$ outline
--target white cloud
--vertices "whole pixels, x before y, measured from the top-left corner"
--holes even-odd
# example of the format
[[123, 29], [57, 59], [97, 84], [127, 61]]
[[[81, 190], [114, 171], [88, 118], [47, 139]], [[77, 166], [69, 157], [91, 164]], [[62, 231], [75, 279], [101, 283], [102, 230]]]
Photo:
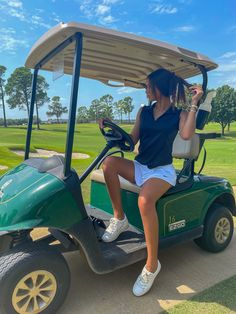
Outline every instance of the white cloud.
[[[23, 4], [21, 1], [15, 0], [9, 0], [11, 1], [4, 0], [0, 0], [0, 8], [6, 15], [10, 15], [12, 17], [19, 19], [20, 21], [47, 28], [51, 27], [49, 26], [51, 25], [46, 24], [41, 17], [34, 15], [32, 16], [28, 14], [27, 13], [23, 8]], [[34, 9], [39, 13], [43, 13], [43, 10], [39, 9]]]
[[81, 0], [80, 3], [80, 9], [86, 18], [90, 20], [95, 17], [99, 17], [98, 22], [103, 25], [109, 25], [117, 21], [119, 20], [111, 14], [112, 8], [115, 4], [117, 4], [121, 2], [121, 0], [100, 0], [95, 3], [94, 1], [90, 0]]
[[150, 12], [154, 13], [161, 14], [174, 14], [178, 12], [178, 8], [171, 6], [173, 5], [158, 3], [160, 4], [155, 5], [155, 7], [151, 9], [153, 10]]
[[86, 18], [91, 19], [89, 18], [93, 17], [92, 11], [94, 11], [94, 8], [91, 0], [82, 0], [81, 3], [80, 8], [81, 12], [85, 15]]
[[45, 24], [43, 20], [40, 16], [36, 15], [33, 15], [31, 18], [30, 22], [34, 25], [41, 26], [49, 29], [50, 27], [51, 29], [51, 25], [50, 25], [46, 23]]
[[8, 1], [4, 1], [7, 2], [10, 7], [18, 8], [22, 8], [22, 6], [23, 6], [21, 1], [15, 0], [12, 0]]
[[96, 15], [103, 15], [109, 12], [111, 9], [110, 7], [106, 5], [101, 5], [101, 4], [97, 6], [96, 11]]
[[35, 10], [37, 13], [37, 15], [33, 15], [25, 11], [23, 7], [23, 2], [18, 0], [0, 0], [0, 11], [6, 15], [19, 19], [20, 21], [28, 23], [33, 25], [34, 26], [38, 26], [46, 28], [50, 28], [52, 26], [47, 23], [44, 22], [44, 19], [38, 14], [43, 14], [44, 10], [36, 8]]
[[119, 20], [110, 15], [104, 17], [103, 17], [102, 16], [99, 20], [99, 22], [103, 25], [111, 24]]
[[229, 85], [235, 88], [236, 88], [236, 79], [235, 75], [236, 69], [236, 52], [232, 51], [231, 52], [227, 52], [218, 58], [219, 62], [219, 67], [214, 71], [216, 76], [217, 75], [220, 76], [219, 84], [222, 85], [228, 84]]
[[235, 76], [236, 68], [236, 62], [233, 62], [236, 61], [236, 60], [232, 61], [231, 63], [224, 63], [220, 64], [218, 69], [217, 70], [217, 71], [222, 72], [234, 72], [234, 76]]
[[25, 15], [23, 11], [19, 10], [19, 11], [15, 9], [11, 8], [13, 9], [8, 10], [8, 14], [13, 17], [15, 17], [21, 20], [21, 21], [25, 21], [26, 17], [25, 19]]
[[62, 22], [61, 21], [61, 18], [54, 12], [52, 12], [52, 16], [53, 16], [52, 20], [58, 23]]
[[16, 33], [14, 29], [10, 28], [2, 28], [0, 31], [0, 52], [7, 52], [11, 54], [15, 54], [19, 47], [28, 47], [29, 45], [27, 41], [25, 40], [20, 39], [16, 38]]
[[183, 26], [175, 28], [174, 31], [181, 32], [191, 32], [195, 30], [195, 27], [190, 25], [188, 26]]
[[16, 18], [20, 19], [21, 21], [25, 21], [25, 15], [23, 9], [23, 5], [21, 1], [15, 0], [9, 0], [11, 1], [4, 0], [0, 0], [0, 12], [1, 10], [4, 14], [9, 15]]
[[122, 0], [103, 0], [103, 4], [108, 5], [116, 4], [117, 3], [121, 1]]
[[228, 85], [234, 88], [236, 88], [236, 80], [235, 76], [231, 75], [229, 76], [228, 74], [226, 78], [225, 76], [225, 78], [218, 81], [218, 85], [220, 86], [224, 85]]
[[227, 52], [223, 54], [220, 58], [227, 58], [236, 57], [236, 52]]

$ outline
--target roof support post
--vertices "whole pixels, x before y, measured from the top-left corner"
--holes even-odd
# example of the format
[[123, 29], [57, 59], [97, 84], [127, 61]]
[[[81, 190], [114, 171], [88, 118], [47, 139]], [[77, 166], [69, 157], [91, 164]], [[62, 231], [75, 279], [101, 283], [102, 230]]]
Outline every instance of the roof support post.
[[76, 110], [77, 106], [78, 90], [79, 86], [80, 70], [81, 66], [82, 50], [83, 38], [82, 33], [76, 33], [75, 36], [75, 53], [73, 69], [73, 74], [71, 91], [70, 104], [69, 119], [69, 123], [67, 131], [66, 151], [65, 154], [65, 161], [64, 174], [66, 178], [69, 174], [71, 166], [72, 152], [73, 148], [74, 134], [76, 119]]
[[38, 73], [38, 68], [35, 68], [34, 73], [32, 79], [31, 95], [30, 108], [28, 124], [26, 142], [25, 153], [24, 160], [28, 159], [29, 157], [30, 146], [32, 129], [33, 119], [34, 107], [36, 96], [37, 79]]

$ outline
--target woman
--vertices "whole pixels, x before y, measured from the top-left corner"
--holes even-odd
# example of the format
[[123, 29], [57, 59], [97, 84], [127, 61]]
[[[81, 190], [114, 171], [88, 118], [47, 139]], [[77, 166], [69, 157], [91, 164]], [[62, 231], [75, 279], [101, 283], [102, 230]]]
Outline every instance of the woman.
[[172, 150], [173, 142], [178, 131], [181, 137], [186, 140], [191, 138], [195, 131], [195, 116], [198, 109], [197, 105], [203, 94], [201, 86], [193, 86], [189, 88], [193, 95], [188, 112], [175, 107], [175, 103], [185, 103], [184, 80], [168, 70], [162, 69], [158, 69], [147, 76], [146, 91], [147, 97], [152, 104], [151, 106], [144, 106], [139, 110], [131, 135], [135, 145], [140, 140], [139, 152], [134, 161], [124, 159], [120, 157], [111, 156], [106, 158], [103, 165], [103, 169], [106, 182], [114, 211], [114, 215], [102, 238], [103, 242], [109, 242], [113, 241], [123, 232], [128, 229], [129, 225], [122, 207], [118, 175], [141, 187], [138, 200], [138, 204], [142, 220], [147, 248], [147, 258], [146, 263], [141, 273], [138, 277], [134, 285], [133, 290], [134, 295], [139, 296], [143, 295], [149, 291], [155, 279], [161, 268], [161, 265], [158, 259], [158, 219], [156, 209], [156, 203], [170, 188], [176, 184], [176, 175], [175, 170], [172, 164]]

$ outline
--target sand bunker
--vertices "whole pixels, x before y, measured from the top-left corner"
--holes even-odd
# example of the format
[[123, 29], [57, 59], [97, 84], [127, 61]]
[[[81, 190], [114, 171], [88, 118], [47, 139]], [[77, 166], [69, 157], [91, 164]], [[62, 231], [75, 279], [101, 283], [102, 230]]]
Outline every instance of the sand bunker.
[[[30, 157], [52, 157], [54, 155], [60, 155], [64, 156], [64, 154], [63, 153], [59, 153], [54, 151], [45, 150], [41, 149], [36, 149], [37, 152], [31, 153], [30, 152]], [[90, 157], [89, 155], [80, 153], [72, 153], [72, 158], [75, 159], [86, 159]], [[24, 151], [18, 150], [11, 150], [16, 154], [22, 156], [24, 156]]]
[[0, 170], [7, 170], [9, 168], [6, 166], [0, 165]]

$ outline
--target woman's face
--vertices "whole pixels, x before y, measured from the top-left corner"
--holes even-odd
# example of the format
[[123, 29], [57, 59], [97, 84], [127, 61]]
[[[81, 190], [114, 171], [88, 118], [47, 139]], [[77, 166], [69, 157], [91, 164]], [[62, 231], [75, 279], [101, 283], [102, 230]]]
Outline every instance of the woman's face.
[[146, 93], [147, 97], [149, 100], [150, 101], [158, 100], [160, 92], [159, 91], [156, 87], [155, 92], [156, 93], [153, 93], [150, 82], [148, 79], [146, 82]]

